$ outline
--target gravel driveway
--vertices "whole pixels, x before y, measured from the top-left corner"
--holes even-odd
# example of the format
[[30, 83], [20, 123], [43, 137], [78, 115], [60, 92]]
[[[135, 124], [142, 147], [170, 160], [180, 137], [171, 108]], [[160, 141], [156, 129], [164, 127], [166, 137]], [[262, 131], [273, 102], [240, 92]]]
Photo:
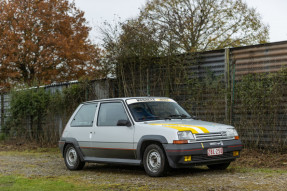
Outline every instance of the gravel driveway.
[[[63, 159], [59, 153], [55, 151], [28, 151], [0, 151], [0, 175], [21, 175], [27, 177], [59, 178], [63, 177], [67, 178], [71, 177], [74, 182], [99, 185], [110, 185], [111, 189], [117, 190], [117, 185], [126, 185], [126, 190], [134, 190], [140, 187], [150, 190], [265, 190], [287, 190], [287, 168], [257, 168], [242, 164], [242, 161], [234, 162], [226, 171], [213, 171], [209, 170], [205, 167], [199, 167], [188, 169], [170, 170], [169, 176], [160, 178], [152, 178], [147, 176], [142, 168], [138, 167], [114, 165], [92, 164], [87, 164], [82, 171], [70, 171], [66, 169]], [[254, 164], [258, 160], [255, 157]]]

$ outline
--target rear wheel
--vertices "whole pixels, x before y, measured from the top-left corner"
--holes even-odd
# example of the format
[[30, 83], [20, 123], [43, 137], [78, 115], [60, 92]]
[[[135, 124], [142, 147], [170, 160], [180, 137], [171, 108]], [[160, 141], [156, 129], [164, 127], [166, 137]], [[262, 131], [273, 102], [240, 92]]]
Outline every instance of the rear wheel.
[[149, 176], [156, 177], [165, 176], [167, 172], [168, 167], [168, 163], [164, 152], [162, 148], [158, 145], [156, 144], [152, 144], [146, 147], [144, 154], [143, 159], [144, 168], [146, 172]]
[[209, 169], [214, 170], [223, 170], [227, 169], [230, 164], [230, 162], [226, 162], [228, 163], [215, 164], [211, 165], [207, 165]]
[[84, 168], [85, 162], [82, 162], [80, 159], [80, 157], [75, 148], [73, 145], [70, 144], [66, 146], [64, 153], [64, 157], [65, 163], [68, 169], [71, 170], [80, 170]]

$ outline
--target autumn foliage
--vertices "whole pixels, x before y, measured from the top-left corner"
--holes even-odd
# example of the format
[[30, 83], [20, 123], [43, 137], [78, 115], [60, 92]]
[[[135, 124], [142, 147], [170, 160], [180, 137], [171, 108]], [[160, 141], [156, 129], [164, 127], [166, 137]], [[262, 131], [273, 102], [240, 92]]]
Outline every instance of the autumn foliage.
[[67, 0], [0, 0], [0, 89], [17, 84], [44, 84], [78, 79], [87, 76], [93, 77], [97, 75], [98, 64], [99, 60], [99, 50], [88, 38], [90, 29], [87, 25], [83, 12], [76, 8], [74, 3]]

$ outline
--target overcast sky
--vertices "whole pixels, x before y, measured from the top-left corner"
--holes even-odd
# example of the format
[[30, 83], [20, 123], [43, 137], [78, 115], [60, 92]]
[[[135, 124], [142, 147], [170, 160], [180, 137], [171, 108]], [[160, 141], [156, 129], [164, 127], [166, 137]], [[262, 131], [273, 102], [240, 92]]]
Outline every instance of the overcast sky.
[[[85, 16], [90, 25], [93, 29], [91, 35], [91, 39], [97, 43], [98, 43], [100, 37], [99, 32], [95, 29], [99, 26], [105, 21], [111, 22], [119, 17], [120, 17], [122, 21], [129, 18], [136, 17], [139, 13], [139, 9], [144, 6], [146, 0], [75, 0], [76, 6], [85, 12]], [[287, 0], [245, 0], [249, 6], [255, 7], [261, 15], [264, 23], [269, 24], [270, 28], [270, 42], [285, 41], [287, 40]]]

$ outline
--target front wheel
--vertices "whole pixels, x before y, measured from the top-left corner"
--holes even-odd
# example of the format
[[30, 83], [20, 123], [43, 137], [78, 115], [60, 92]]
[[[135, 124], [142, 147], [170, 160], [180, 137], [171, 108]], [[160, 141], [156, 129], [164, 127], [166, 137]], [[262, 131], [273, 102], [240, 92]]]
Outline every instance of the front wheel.
[[66, 146], [64, 153], [64, 157], [65, 163], [68, 169], [71, 170], [81, 170], [84, 166], [85, 164], [86, 163], [81, 161], [79, 155], [76, 150], [74, 146], [70, 144]]
[[143, 158], [143, 162], [144, 168], [147, 174], [152, 177], [156, 177], [165, 176], [167, 172], [168, 165], [167, 160], [165, 154], [163, 150], [159, 145], [155, 144], [150, 144], [145, 150]]
[[211, 165], [207, 165], [209, 169], [214, 170], [223, 170], [227, 169], [230, 164], [230, 162], [226, 162], [228, 163], [215, 164]]

